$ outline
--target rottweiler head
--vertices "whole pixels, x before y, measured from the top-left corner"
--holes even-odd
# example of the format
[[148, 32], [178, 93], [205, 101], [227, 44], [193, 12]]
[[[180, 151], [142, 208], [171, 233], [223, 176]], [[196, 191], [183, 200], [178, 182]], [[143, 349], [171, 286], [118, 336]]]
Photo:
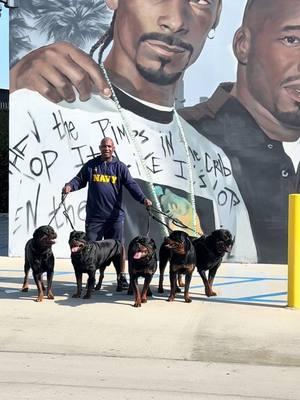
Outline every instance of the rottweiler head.
[[190, 250], [191, 246], [191, 241], [188, 234], [186, 232], [177, 230], [179, 231], [173, 231], [169, 236], [165, 238], [164, 245], [166, 247], [176, 253], [182, 255], [184, 255]]
[[231, 233], [228, 230], [224, 229], [218, 229], [214, 231], [213, 231], [210, 236], [210, 240], [214, 243], [214, 246], [217, 252], [220, 254], [230, 253], [234, 244], [234, 240]]
[[33, 238], [34, 244], [38, 247], [45, 249], [47, 248], [51, 248], [54, 243], [55, 245], [55, 241], [57, 237], [56, 233], [52, 227], [48, 225], [44, 225], [46, 226], [41, 226], [36, 229], [33, 234]]
[[135, 260], [145, 260], [149, 259], [155, 254], [156, 246], [154, 240], [150, 238], [143, 236], [138, 236], [131, 241], [129, 245], [128, 252], [128, 256]]
[[86, 233], [82, 231], [73, 231], [70, 233], [69, 240], [69, 244], [71, 251], [72, 254], [81, 252], [82, 249], [87, 245], [88, 241], [88, 239]]

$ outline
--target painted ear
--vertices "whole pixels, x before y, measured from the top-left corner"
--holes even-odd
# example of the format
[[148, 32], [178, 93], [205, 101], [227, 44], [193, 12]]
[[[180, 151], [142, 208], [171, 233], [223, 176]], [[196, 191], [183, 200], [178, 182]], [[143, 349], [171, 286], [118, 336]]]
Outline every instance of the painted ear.
[[116, 10], [118, 8], [119, 0], [106, 0], [106, 4], [108, 8], [112, 10]]
[[248, 63], [248, 57], [250, 49], [251, 41], [251, 34], [249, 29], [245, 27], [240, 27], [236, 32], [233, 41], [233, 49], [235, 56], [240, 64], [245, 65]]
[[222, 7], [222, 2], [219, 2], [219, 4], [216, 17], [215, 21], [212, 27], [212, 29], [216, 29], [219, 23]]

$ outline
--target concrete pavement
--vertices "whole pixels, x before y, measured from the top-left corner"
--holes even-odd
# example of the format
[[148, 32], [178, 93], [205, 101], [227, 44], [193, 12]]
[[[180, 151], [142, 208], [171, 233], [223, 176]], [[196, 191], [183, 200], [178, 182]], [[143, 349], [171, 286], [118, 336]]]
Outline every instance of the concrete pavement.
[[287, 296], [287, 266], [222, 264], [215, 281], [218, 298], [206, 299], [199, 275], [194, 273], [191, 290], [193, 302], [188, 304], [183, 303], [182, 294], [174, 304], [166, 302], [169, 287], [166, 275], [166, 293], [158, 295], [156, 290], [158, 277], [153, 280], [153, 298], [139, 309], [132, 308], [132, 298], [124, 293], [115, 293], [115, 272], [110, 266], [106, 272], [103, 290], [88, 300], [70, 298], [75, 289], [75, 279], [70, 260], [57, 260], [54, 282], [55, 301], [46, 300], [42, 304], [34, 302], [36, 290], [32, 280], [28, 294], [19, 292], [23, 276], [23, 259], [0, 257], [0, 299], [1, 303], [0, 358], [0, 385], [3, 398], [46, 399], [70, 397], [80, 400], [86, 396], [99, 399], [198, 399], [278, 399], [295, 400], [300, 398], [300, 311], [286, 308]]

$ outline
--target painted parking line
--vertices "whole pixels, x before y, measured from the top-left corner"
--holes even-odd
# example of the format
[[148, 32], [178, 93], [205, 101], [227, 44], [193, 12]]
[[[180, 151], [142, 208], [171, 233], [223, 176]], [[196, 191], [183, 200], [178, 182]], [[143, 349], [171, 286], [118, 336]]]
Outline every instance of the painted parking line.
[[[216, 281], [214, 287], [224, 287], [233, 286], [230, 290], [230, 296], [220, 296], [209, 298], [209, 301], [227, 302], [272, 304], [277, 305], [286, 305], [287, 301], [287, 291], [278, 291], [278, 284], [287, 282], [287, 277], [276, 277], [244, 276], [229, 275], [229, 276], [220, 275], [216, 277]], [[110, 285], [114, 284], [116, 280], [116, 276], [115, 272], [107, 272], [104, 276], [110, 279], [105, 279], [104, 285]], [[74, 271], [56, 271], [55, 276], [60, 277], [74, 275]], [[23, 269], [18, 269], [13, 270], [9, 269], [0, 269], [0, 272], [17, 273], [23, 276]], [[191, 292], [198, 289], [203, 290], [204, 287], [201, 281], [201, 284], [191, 285]], [[3, 290], [8, 294], [18, 292], [19, 290], [8, 288]], [[270, 284], [275, 283], [275, 285], [278, 281], [277, 288], [272, 292], [269, 288]], [[240, 296], [245, 287], [246, 283], [248, 292], [246, 296]], [[159, 274], [154, 274], [153, 285], [157, 285], [157, 281]], [[76, 286], [76, 283], [65, 283], [61, 282], [60, 284], [66, 286]], [[112, 296], [113, 294], [107, 292], [106, 296]], [[168, 273], [163, 276], [168, 280]], [[266, 289], [266, 285], [268, 288], [268, 292], [262, 292]], [[169, 289], [168, 281], [165, 288]], [[191, 294], [196, 295], [200, 294], [196, 292]], [[252, 294], [254, 291], [259, 293]], [[201, 279], [198, 275], [197, 279]], [[238, 295], [238, 297], [234, 297], [234, 295]], [[279, 299], [281, 295], [283, 299]]]

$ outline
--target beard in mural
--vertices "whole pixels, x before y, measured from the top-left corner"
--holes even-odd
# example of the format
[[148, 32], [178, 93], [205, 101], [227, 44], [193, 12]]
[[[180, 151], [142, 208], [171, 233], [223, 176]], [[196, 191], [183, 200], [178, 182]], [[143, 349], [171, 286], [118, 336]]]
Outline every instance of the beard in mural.
[[[16, 91], [10, 100], [15, 117], [12, 123], [13, 142], [11, 146], [12, 154], [22, 151], [22, 160], [12, 157], [11, 199], [15, 210], [14, 219], [10, 225], [10, 237], [28, 229], [33, 215], [36, 219], [45, 218], [52, 213], [49, 207], [49, 192], [52, 191], [53, 205], [56, 199], [54, 194], [88, 158], [96, 156], [93, 148], [99, 141], [99, 137], [112, 136], [116, 144], [116, 153], [130, 168], [132, 176], [139, 180], [145, 194], [160, 208], [181, 220], [195, 231], [208, 233], [221, 225], [232, 231], [236, 238], [236, 244], [231, 254], [236, 261], [256, 261], [256, 251], [246, 208], [232, 174], [230, 162], [221, 149], [210, 142], [179, 117], [173, 108], [177, 82], [188, 66], [196, 60], [201, 52], [210, 29], [217, 25], [222, 1], [170, 1], [159, 2], [144, 0], [141, 7], [141, 0], [111, 0], [106, 3], [115, 11], [114, 24], [93, 49], [100, 47], [99, 62], [106, 46], [113, 42], [101, 68], [109, 81], [113, 100], [104, 100], [98, 95], [92, 95], [88, 101], [82, 102], [77, 99], [71, 103], [63, 102], [58, 105], [47, 101], [37, 94], [26, 90]], [[87, 96], [74, 77], [78, 71], [84, 72], [88, 82], [85, 89], [89, 93], [97, 79], [100, 88], [101, 75], [96, 64], [82, 52], [75, 49], [70, 45], [63, 43], [34, 51], [18, 63], [12, 71], [12, 90], [22, 86], [21, 80], [27, 77], [25, 86], [48, 95], [54, 87], [58, 88], [53, 100], [62, 101], [67, 86], [67, 99], [72, 100], [73, 84], [77, 87], [82, 101]], [[145, 214], [138, 209], [129, 209], [126, 215], [127, 223], [125, 234], [128, 240], [140, 233], [145, 223]], [[83, 198], [79, 201], [72, 197], [74, 214], [82, 214]], [[42, 62], [42, 73], [37, 77], [29, 67]], [[159, 243], [166, 232], [157, 228], [153, 238]], [[57, 63], [50, 65], [45, 62], [44, 56], [50, 53]], [[38, 148], [42, 141], [41, 157], [33, 153], [32, 149]], [[65, 54], [64, 64], [55, 51]], [[46, 166], [43, 176], [41, 163], [44, 159]], [[56, 229], [67, 229], [62, 222]], [[25, 126], [29, 135], [21, 136]], [[23, 180], [27, 178], [31, 179], [25, 187]], [[36, 193], [36, 197], [27, 198], [32, 193]], [[43, 85], [47, 79], [50, 85]], [[37, 142], [28, 144], [28, 140]]]

